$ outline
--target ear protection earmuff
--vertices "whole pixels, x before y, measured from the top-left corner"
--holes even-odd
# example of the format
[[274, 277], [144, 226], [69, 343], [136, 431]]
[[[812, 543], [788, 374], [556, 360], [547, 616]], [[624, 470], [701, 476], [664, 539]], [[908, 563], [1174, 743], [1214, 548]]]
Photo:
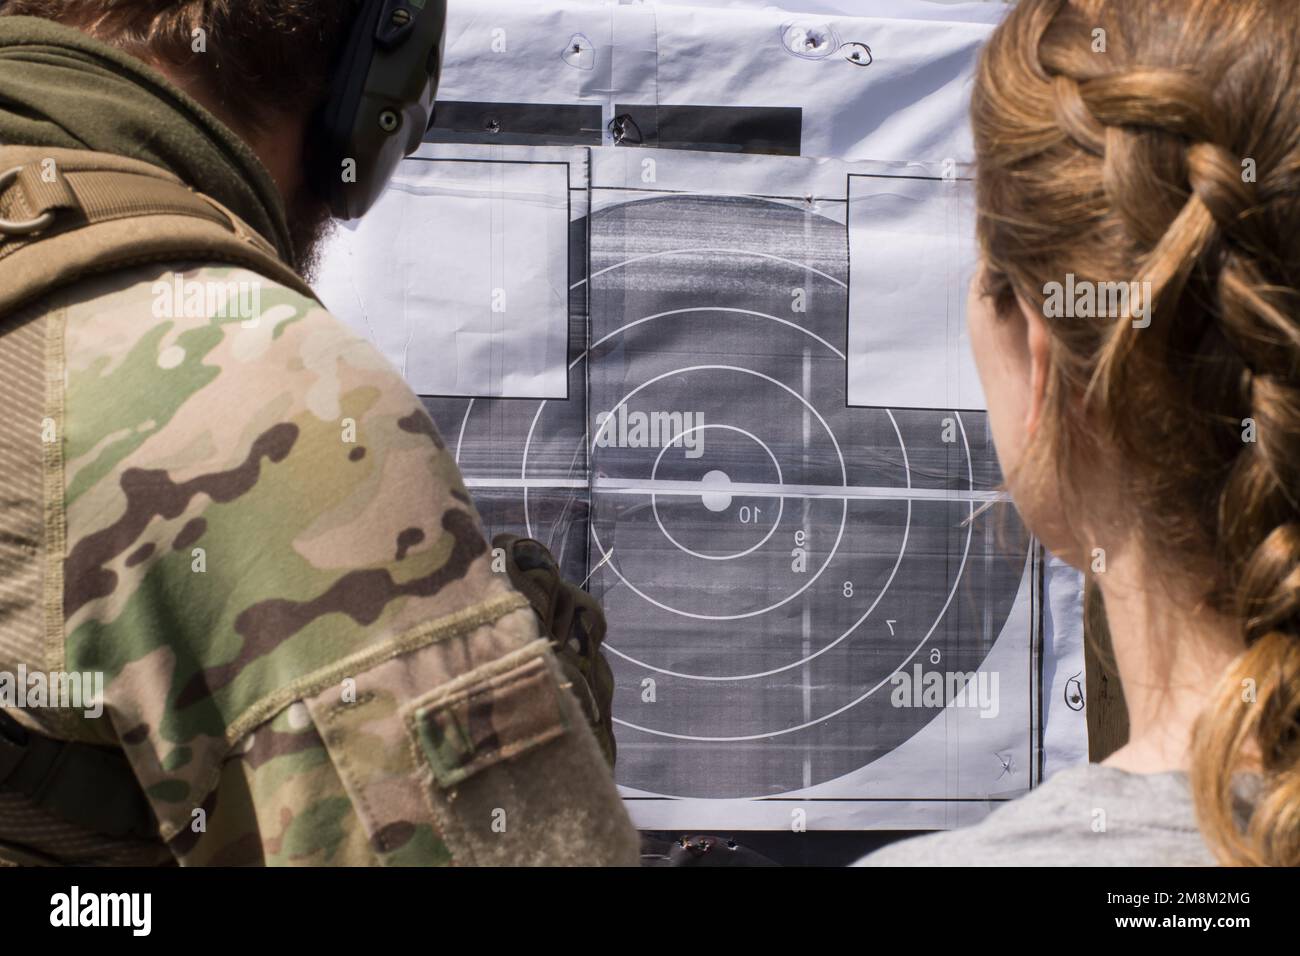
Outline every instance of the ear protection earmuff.
[[332, 74], [328, 97], [312, 121], [308, 137], [307, 167], [310, 184], [318, 196], [328, 202], [336, 218], [355, 219], [364, 214], [380, 196], [401, 160], [417, 149], [432, 122], [443, 55], [447, 0], [362, 0], [352, 27], [339, 52]]

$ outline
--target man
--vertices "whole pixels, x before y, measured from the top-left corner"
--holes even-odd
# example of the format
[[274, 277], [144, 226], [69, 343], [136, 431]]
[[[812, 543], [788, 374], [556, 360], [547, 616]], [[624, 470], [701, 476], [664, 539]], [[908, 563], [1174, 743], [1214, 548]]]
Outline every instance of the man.
[[[608, 679], [589, 610], [571, 635], [556, 634], [560, 658], [539, 635], [538, 618], [564, 600], [537, 549], [490, 548], [454, 463], [417, 398], [383, 359], [303, 293], [255, 271], [201, 260], [136, 266], [74, 281], [0, 317], [0, 745], [0, 859], [14, 863], [351, 864], [637, 863], [637, 842], [588, 721], [608, 725]], [[301, 273], [309, 272], [329, 214], [303, 172], [309, 120], [327, 93], [330, 67], [355, 14], [355, 3], [306, 0], [18, 0], [0, 6], [0, 145], [113, 154], [159, 166], [230, 212]], [[3, 695], [3, 676], [41, 673], [103, 682], [101, 696], [73, 707], [17, 707]], [[0, 252], [33, 223], [15, 222], [0, 189]], [[510, 584], [526, 588], [539, 613]]]

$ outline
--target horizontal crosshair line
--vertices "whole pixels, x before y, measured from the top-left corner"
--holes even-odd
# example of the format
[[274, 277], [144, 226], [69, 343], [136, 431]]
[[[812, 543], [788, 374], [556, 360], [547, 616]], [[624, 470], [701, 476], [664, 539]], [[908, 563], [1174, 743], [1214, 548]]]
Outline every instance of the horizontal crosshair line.
[[[867, 500], [919, 500], [993, 502], [1010, 501], [1010, 497], [1006, 492], [889, 487], [816, 485], [789, 485], [766, 483], [739, 483], [706, 486], [694, 481], [653, 480], [596, 478], [589, 486], [602, 493], [673, 495], [683, 496], [720, 495], [747, 497], [783, 497]], [[468, 488], [550, 490], [587, 490], [589, 485], [588, 481], [572, 479], [465, 478], [465, 484]]]

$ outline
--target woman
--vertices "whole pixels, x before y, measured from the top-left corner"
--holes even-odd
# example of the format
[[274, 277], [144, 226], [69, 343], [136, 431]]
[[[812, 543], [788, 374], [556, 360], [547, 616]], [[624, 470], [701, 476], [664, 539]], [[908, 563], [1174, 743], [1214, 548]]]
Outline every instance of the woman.
[[1021, 0], [992, 37], [979, 66], [972, 104], [983, 273], [968, 306], [971, 336], [1007, 485], [1027, 523], [1051, 551], [1093, 576], [1104, 597], [1131, 726], [1131, 740], [1102, 764], [1066, 770], [972, 828], [905, 841], [867, 858], [867, 864], [1300, 864], [1300, 4], [1287, 0]]

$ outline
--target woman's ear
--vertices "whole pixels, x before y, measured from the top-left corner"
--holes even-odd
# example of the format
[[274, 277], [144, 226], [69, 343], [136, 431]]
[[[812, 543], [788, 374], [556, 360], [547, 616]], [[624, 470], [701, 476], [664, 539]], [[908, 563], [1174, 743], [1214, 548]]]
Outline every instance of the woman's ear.
[[1032, 437], [1039, 423], [1045, 402], [1047, 378], [1050, 367], [1050, 335], [1044, 318], [1039, 310], [1017, 297], [1017, 301], [1026, 323], [1028, 356], [1030, 364], [1030, 391], [1026, 405], [1025, 430], [1027, 436]]

